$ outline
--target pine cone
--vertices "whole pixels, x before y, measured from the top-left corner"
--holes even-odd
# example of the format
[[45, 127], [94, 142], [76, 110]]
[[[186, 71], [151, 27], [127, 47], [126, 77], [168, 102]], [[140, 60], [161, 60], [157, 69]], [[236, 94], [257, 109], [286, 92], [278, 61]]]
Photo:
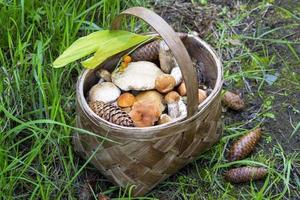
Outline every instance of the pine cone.
[[90, 108], [99, 116], [104, 119], [112, 123], [123, 126], [130, 127], [134, 127], [133, 122], [128, 114], [124, 111], [123, 111], [118, 107], [114, 105], [107, 103], [106, 103], [99, 101], [95, 101], [89, 103]]
[[239, 167], [241, 168], [237, 168], [229, 170], [224, 176], [225, 176], [225, 180], [226, 180], [232, 183], [237, 183], [248, 182], [252, 180], [257, 180], [261, 179], [265, 177], [268, 171], [265, 168], [261, 167]]
[[153, 61], [158, 59], [159, 51], [159, 46], [160, 40], [156, 40], [154, 41], [149, 43], [135, 50], [130, 56], [132, 57], [133, 61]]
[[[133, 61], [153, 61], [158, 60], [159, 53], [160, 43], [161, 40], [155, 40], [143, 46], [136, 49], [130, 56], [132, 57]], [[177, 33], [178, 37], [180, 37], [180, 39], [183, 39], [187, 37], [187, 34], [185, 33]]]
[[245, 108], [245, 104], [243, 100], [244, 99], [241, 99], [239, 95], [233, 93], [228, 91], [226, 91], [222, 98], [222, 101], [224, 105], [229, 107], [230, 108], [234, 110], [239, 111]]
[[106, 196], [105, 195], [100, 193], [98, 196], [98, 200], [110, 200], [110, 198]]
[[261, 127], [250, 132], [243, 136], [237, 141], [233, 144], [229, 152], [228, 156], [228, 160], [231, 161], [239, 160], [244, 158], [250, 153], [251, 153], [257, 144], [261, 136]]

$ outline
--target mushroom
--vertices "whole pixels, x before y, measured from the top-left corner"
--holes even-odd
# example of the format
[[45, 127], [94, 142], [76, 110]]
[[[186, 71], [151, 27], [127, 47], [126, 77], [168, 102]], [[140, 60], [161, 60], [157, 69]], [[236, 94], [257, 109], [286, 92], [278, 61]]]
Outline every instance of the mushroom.
[[[199, 104], [203, 102], [207, 97], [207, 92], [205, 90], [199, 89], [198, 90], [198, 102]], [[182, 96], [186, 96], [186, 87], [184, 82], [182, 82], [178, 87], [177, 89], [178, 93]]]
[[174, 66], [173, 55], [172, 55], [170, 50], [167, 44], [162, 40], [159, 45], [159, 55], [160, 67], [162, 71], [169, 74]]
[[178, 102], [180, 117], [179, 115], [180, 119], [182, 117], [186, 117], [187, 115], [187, 107], [182, 98], [180, 98], [180, 100]]
[[176, 82], [175, 83], [175, 78], [172, 76], [168, 74], [163, 74], [159, 76], [158, 76], [155, 81], [155, 89], [160, 92], [162, 93], [166, 93], [172, 91], [175, 86]]
[[132, 107], [132, 109], [129, 114], [134, 122], [135, 126], [140, 127], [142, 127], [153, 126], [155, 123], [159, 118], [163, 111], [164, 111], [165, 107], [163, 103], [163, 98], [161, 94], [154, 90], [150, 91], [147, 91], [143, 92], [136, 96], [136, 100]]
[[136, 96], [136, 102], [154, 102], [159, 108], [160, 114], [165, 110], [165, 106], [163, 100], [163, 96], [158, 92], [154, 90], [150, 90], [152, 91], [148, 91], [142, 92]]
[[176, 67], [175, 67], [171, 70], [171, 74], [174, 78], [176, 83], [175, 85], [177, 86], [178, 85], [182, 82], [182, 74], [180, 69], [178, 65], [178, 63]]
[[106, 81], [106, 82], [110, 82], [112, 81], [111, 78], [111, 73], [108, 71], [104, 69], [101, 69], [96, 72], [96, 73], [99, 78], [100, 78], [99, 83]]
[[187, 91], [186, 90], [186, 86], [184, 82], [182, 82], [178, 87], [177, 89], [178, 93], [182, 96], [186, 96]]
[[153, 126], [158, 119], [159, 119], [161, 112], [159, 106], [156, 105], [154, 101], [144, 101], [140, 102], [135, 102], [129, 114], [134, 123], [135, 126], [138, 127], [146, 127]]
[[159, 119], [158, 123], [159, 125], [167, 123], [172, 121], [172, 118], [167, 114], [162, 114]]
[[169, 116], [172, 118], [176, 118], [180, 116], [179, 106], [178, 102], [180, 101], [180, 96], [177, 92], [173, 91], [169, 92], [165, 97], [165, 100], [167, 104], [168, 112]]
[[128, 93], [122, 93], [124, 94], [120, 95], [117, 101], [117, 105], [120, 107], [124, 108], [125, 107], [130, 107], [134, 104], [135, 100], [135, 96], [133, 94], [126, 92]]
[[136, 62], [130, 62], [123, 72], [116, 70], [112, 73], [112, 81], [114, 84], [120, 88], [125, 91], [134, 90], [143, 91], [147, 90], [151, 90], [155, 88], [155, 81], [157, 77], [163, 73], [160, 68], [157, 67], [157, 65], [151, 62], [145, 61], [140, 61]]
[[205, 90], [199, 89], [198, 90], [198, 102], [199, 104], [203, 102], [207, 97], [207, 92]]
[[97, 101], [101, 101], [105, 103], [109, 103], [114, 101], [120, 96], [121, 92], [119, 88], [112, 83], [110, 82], [103, 82], [95, 85], [90, 89], [89, 94], [89, 101], [92, 102]]

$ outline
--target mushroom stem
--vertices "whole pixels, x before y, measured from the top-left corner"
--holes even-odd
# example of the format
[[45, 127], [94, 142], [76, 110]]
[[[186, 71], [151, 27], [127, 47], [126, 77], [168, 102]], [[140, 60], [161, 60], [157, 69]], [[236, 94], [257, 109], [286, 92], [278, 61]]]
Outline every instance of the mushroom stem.
[[100, 78], [98, 82], [98, 84], [100, 84], [106, 81], [102, 78]]
[[185, 103], [183, 102], [182, 97], [178, 102], [179, 110], [180, 114], [179, 117], [186, 117], [187, 115], [187, 107]]
[[182, 74], [180, 69], [176, 61], [175, 59], [175, 61], [177, 66], [172, 69], [171, 72], [171, 76], [173, 76], [175, 80], [176, 84], [174, 85], [177, 86], [182, 82]]
[[173, 91], [169, 92], [165, 97], [165, 100], [167, 104], [168, 112], [169, 116], [174, 119], [175, 118], [179, 117], [180, 115], [180, 108], [179, 106], [180, 96], [177, 92]]
[[169, 116], [174, 119], [175, 118], [179, 117], [180, 115], [179, 106], [178, 102], [172, 102], [174, 103], [169, 103], [167, 104], [168, 112]]
[[160, 67], [162, 71], [168, 74], [169, 74], [174, 65], [173, 58], [173, 57], [167, 44], [162, 40], [159, 45], [159, 55]]
[[186, 117], [187, 115], [187, 108], [185, 104], [181, 98], [179, 101], [170, 103], [167, 104], [168, 112], [169, 115], [172, 119], [182, 117]]

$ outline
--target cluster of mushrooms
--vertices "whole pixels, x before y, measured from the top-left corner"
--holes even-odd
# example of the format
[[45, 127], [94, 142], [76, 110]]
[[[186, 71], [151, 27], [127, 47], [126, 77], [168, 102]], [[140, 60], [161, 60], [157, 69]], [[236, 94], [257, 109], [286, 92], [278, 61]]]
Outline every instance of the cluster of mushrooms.
[[[127, 113], [133, 121], [135, 127], [148, 127], [172, 122], [179, 118], [183, 118], [187, 115], [186, 96], [186, 87], [182, 77], [181, 71], [175, 59], [163, 41], [162, 41], [160, 45], [158, 60], [155, 62], [158, 63], [142, 60], [136, 61], [133, 56], [127, 55], [123, 56], [119, 66], [111, 73], [104, 69], [99, 69], [97, 72], [98, 77], [100, 78], [99, 82], [90, 89], [88, 100], [90, 102], [99, 101], [117, 106]], [[199, 103], [203, 102], [207, 97], [207, 91], [203, 88], [198, 91]]]

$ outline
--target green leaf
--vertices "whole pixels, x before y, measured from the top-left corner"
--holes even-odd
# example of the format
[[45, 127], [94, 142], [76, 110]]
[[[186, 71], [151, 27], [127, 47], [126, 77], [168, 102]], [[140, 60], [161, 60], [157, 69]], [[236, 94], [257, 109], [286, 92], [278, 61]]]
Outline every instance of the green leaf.
[[97, 53], [92, 57], [83, 62], [84, 67], [93, 68], [95, 67], [107, 58], [118, 53], [136, 45], [153, 37], [150, 36], [140, 35], [125, 31], [103, 30], [104, 31], [99, 31], [89, 34], [88, 36], [82, 37], [77, 40], [58, 57], [53, 63], [53, 67], [56, 68], [62, 67], [70, 63], [86, 56], [95, 52]]
[[108, 39], [100, 46], [96, 52], [93, 57], [89, 58], [81, 63], [84, 67], [91, 69], [95, 68], [96, 67], [105, 60], [113, 55], [114, 55], [128, 49], [141, 43], [145, 41], [149, 40], [153, 38], [153, 36], [140, 35], [128, 32], [121, 31], [120, 33], [119, 31], [113, 35], [115, 36]]
[[53, 67], [57, 68], [62, 67], [70, 63], [90, 54], [93, 53], [99, 48], [100, 42], [105, 40], [109, 34], [110, 30], [105, 30], [103, 31], [99, 31], [89, 34], [88, 36], [82, 37], [77, 40], [68, 48], [64, 51], [62, 55], [61, 55], [54, 61], [53, 66]]

